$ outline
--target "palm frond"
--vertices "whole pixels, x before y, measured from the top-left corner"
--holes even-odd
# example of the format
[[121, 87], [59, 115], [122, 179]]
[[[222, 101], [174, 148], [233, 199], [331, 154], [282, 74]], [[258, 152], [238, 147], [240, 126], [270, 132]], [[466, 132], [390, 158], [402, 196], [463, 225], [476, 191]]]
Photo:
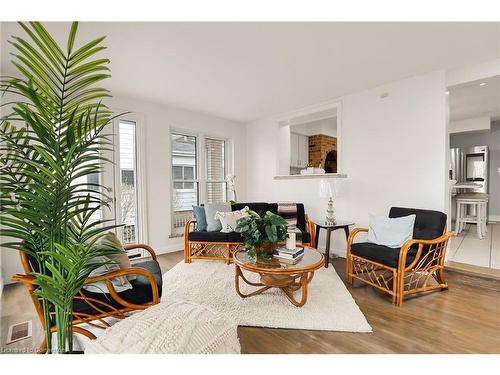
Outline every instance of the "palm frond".
[[[0, 117], [0, 218], [2, 222], [0, 234], [15, 238], [4, 246], [18, 249], [22, 248], [39, 263], [40, 271], [36, 273], [37, 295], [45, 301], [45, 311], [50, 304], [55, 307], [60, 350], [64, 350], [68, 332], [68, 313], [71, 309], [73, 298], [83, 285], [83, 281], [100, 263], [91, 260], [121, 251], [115, 244], [103, 244], [98, 241], [106, 232], [116, 227], [103, 221], [92, 222], [93, 214], [104, 206], [108, 197], [99, 184], [86, 184], [78, 182], [80, 178], [101, 172], [103, 163], [108, 161], [102, 154], [113, 146], [104, 130], [115, 117], [102, 101], [110, 96], [109, 91], [97, 85], [109, 77], [109, 59], [97, 56], [105, 50], [101, 37], [77, 47], [78, 23], [72, 24], [65, 47], [60, 46], [40, 22], [18, 23], [27, 36], [13, 36], [10, 41], [13, 48], [12, 63], [18, 72], [18, 77], [0, 77], [0, 92], [2, 97], [7, 93], [20, 99], [9, 101], [13, 112]], [[46, 329], [47, 340], [50, 344], [51, 333]], [[46, 320], [52, 319], [46, 310]]]

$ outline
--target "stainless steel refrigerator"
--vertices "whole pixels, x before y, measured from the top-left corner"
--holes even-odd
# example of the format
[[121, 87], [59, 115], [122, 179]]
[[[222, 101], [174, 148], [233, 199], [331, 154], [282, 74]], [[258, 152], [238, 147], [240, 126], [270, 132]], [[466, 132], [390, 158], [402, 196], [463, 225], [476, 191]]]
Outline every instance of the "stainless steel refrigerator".
[[[451, 148], [449, 179], [457, 181], [457, 184], [481, 184], [481, 187], [454, 189], [453, 194], [457, 193], [476, 192], [488, 193], [489, 161], [489, 157], [488, 146], [472, 146], [474, 147], [462, 148]], [[455, 207], [452, 207], [452, 216], [455, 217], [454, 213]], [[473, 215], [476, 213], [472, 211], [468, 213]]]

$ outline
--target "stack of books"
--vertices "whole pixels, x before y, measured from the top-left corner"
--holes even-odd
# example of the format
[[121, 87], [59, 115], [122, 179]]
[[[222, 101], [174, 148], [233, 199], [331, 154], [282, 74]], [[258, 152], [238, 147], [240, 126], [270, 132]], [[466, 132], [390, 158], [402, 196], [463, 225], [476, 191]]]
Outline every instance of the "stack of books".
[[304, 254], [304, 248], [300, 247], [291, 250], [284, 247], [281, 248], [277, 248], [274, 252], [272, 256], [282, 262], [289, 264], [295, 264], [300, 261]]

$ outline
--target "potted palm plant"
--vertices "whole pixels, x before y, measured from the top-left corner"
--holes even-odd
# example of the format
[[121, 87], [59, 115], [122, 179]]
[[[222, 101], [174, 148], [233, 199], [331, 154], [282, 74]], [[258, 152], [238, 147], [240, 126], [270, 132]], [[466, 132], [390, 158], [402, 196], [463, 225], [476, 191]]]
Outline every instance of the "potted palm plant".
[[280, 216], [268, 211], [261, 217], [256, 211], [248, 210], [249, 215], [238, 220], [235, 230], [241, 234], [247, 251], [251, 257], [259, 256], [263, 258], [270, 258], [277, 245], [278, 242], [286, 240], [287, 236], [287, 221]]
[[40, 22], [19, 23], [27, 35], [26, 39], [14, 36], [9, 40], [14, 50], [12, 64], [17, 70], [17, 76], [1, 76], [2, 109], [10, 108], [9, 113], [0, 117], [0, 134], [1, 236], [13, 239], [3, 247], [24, 250], [37, 265], [33, 276], [37, 286], [36, 297], [41, 299], [45, 320], [45, 333], [49, 354], [52, 348], [52, 335], [49, 328], [55, 325], [57, 332], [57, 352], [72, 352], [72, 305], [74, 297], [82, 287], [85, 279], [95, 269], [102, 265], [102, 257], [120, 252], [118, 246], [104, 245], [99, 240], [105, 232], [114, 227], [93, 219], [93, 214], [101, 209], [107, 199], [100, 184], [87, 182], [87, 177], [101, 173], [105, 160], [102, 151], [113, 147], [104, 131], [113, 118], [112, 113], [101, 101], [110, 95], [108, 90], [95, 85], [109, 76], [108, 59], [95, 57], [106, 48], [102, 44], [104, 37], [92, 40], [76, 49], [75, 45], [78, 23], [72, 23], [66, 46], [60, 46]]

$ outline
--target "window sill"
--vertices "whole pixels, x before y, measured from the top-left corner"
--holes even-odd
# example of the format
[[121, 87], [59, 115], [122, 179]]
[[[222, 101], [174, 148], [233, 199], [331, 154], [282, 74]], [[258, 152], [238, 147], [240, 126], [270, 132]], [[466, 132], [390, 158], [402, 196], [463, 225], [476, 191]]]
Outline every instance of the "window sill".
[[347, 174], [337, 173], [328, 173], [324, 174], [320, 174], [298, 175], [278, 175], [274, 177], [274, 180], [298, 179], [315, 179], [336, 178], [347, 178]]

